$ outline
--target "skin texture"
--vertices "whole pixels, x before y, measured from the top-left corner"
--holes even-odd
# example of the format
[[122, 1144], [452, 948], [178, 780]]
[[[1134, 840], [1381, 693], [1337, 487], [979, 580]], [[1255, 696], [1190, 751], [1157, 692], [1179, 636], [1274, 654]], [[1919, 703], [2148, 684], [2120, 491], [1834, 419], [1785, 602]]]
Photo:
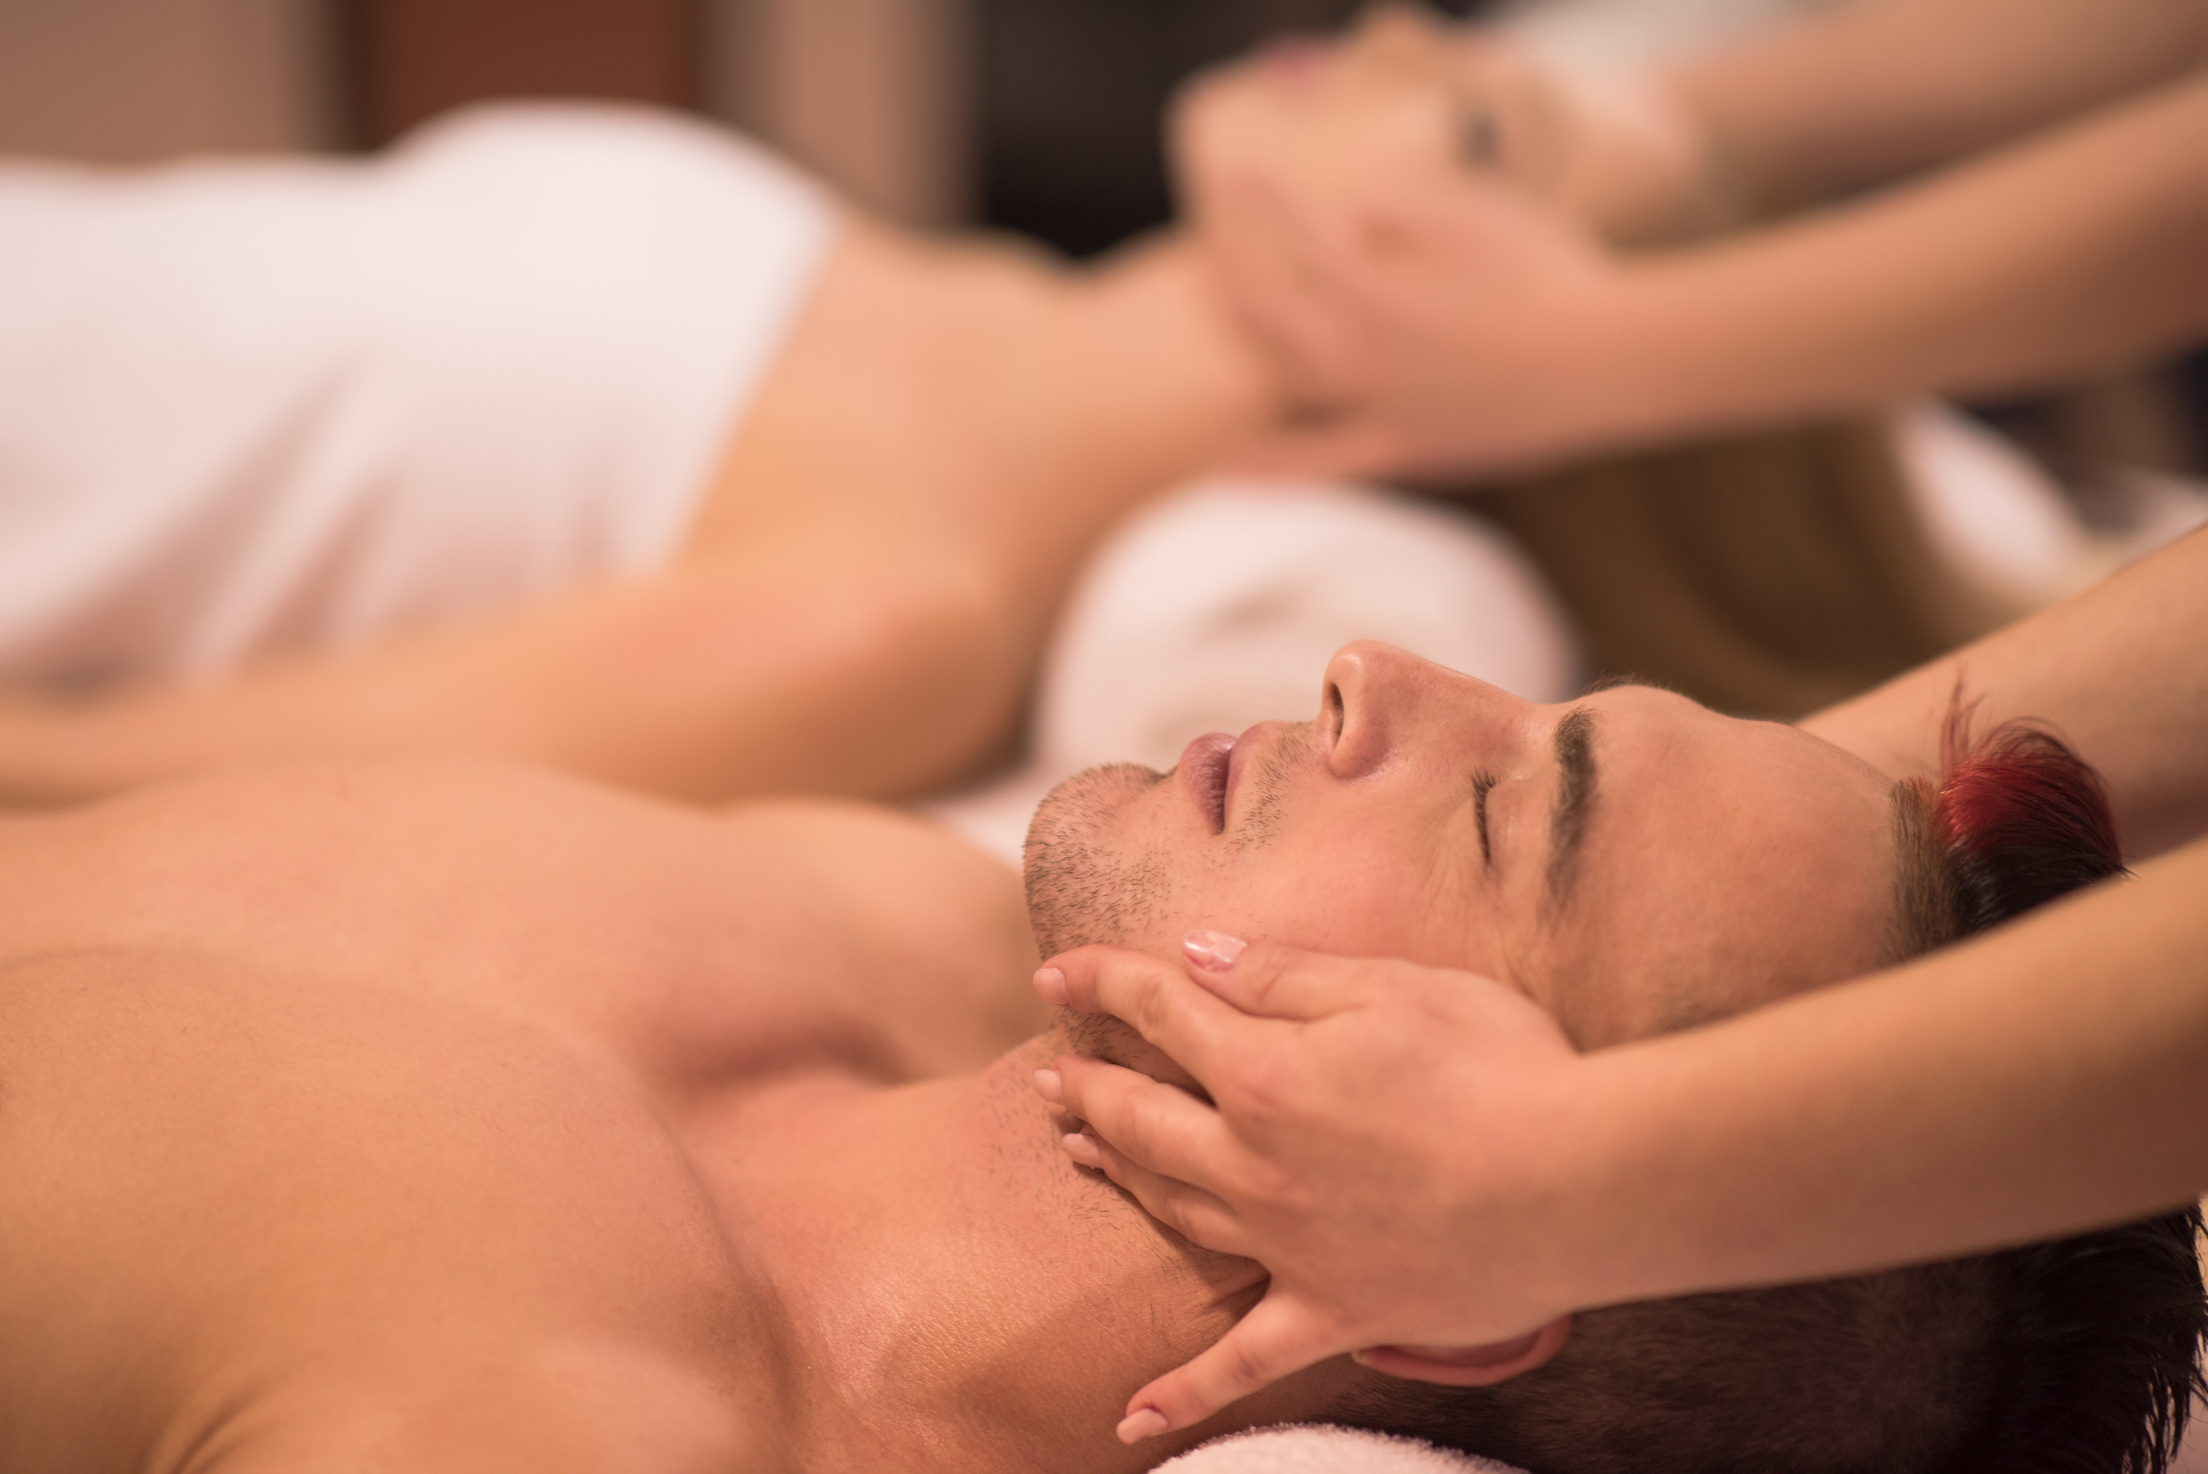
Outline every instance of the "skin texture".
[[[1254, 1236], [1221, 1220], [1215, 1171], [1229, 1154], [1202, 1106], [1124, 1065], [1161, 1073], [1157, 1061], [1108, 1044], [1100, 1062], [1066, 1057], [1038, 1087], [1082, 1120], [1101, 1112], [1107, 1140], [1133, 1152], [1138, 1164], [1081, 1135], [1068, 1140], [1076, 1160], [1107, 1170], [1167, 1221], [1205, 1244], [1243, 1254], [1261, 1247], [1276, 1277], [1264, 1305], [1195, 1365], [1137, 1394], [1120, 1432], [1130, 1441], [1189, 1424], [1292, 1366], [1377, 1343], [1353, 1307], [1375, 1273], [1394, 1291], [1438, 1268], [1434, 1253], [1368, 1255], [1356, 1245], [1378, 1222], [1407, 1218], [1445, 1258], [1473, 1238], [1423, 1233], [1433, 1223], [1462, 1224], [1462, 1211], [1400, 1163], [1453, 1157], [1459, 1132], [1446, 1111], [1403, 1109], [1402, 1091], [1446, 1102], [1466, 1081], [1447, 1053], [1494, 1026], [1554, 1059], [1749, 1009], [1875, 966], [1892, 906], [1891, 785], [1861, 761], [1791, 727], [1722, 718], [1669, 693], [1623, 686], [1556, 708], [1539, 706], [1385, 646], [1355, 644], [1329, 664], [1315, 721], [1263, 724], [1235, 740], [1222, 795], [1204, 777], [1215, 740], [1198, 739], [1172, 776], [1122, 765], [1074, 778], [1044, 803], [1029, 834], [1026, 871], [1039, 942], [1057, 958], [1057, 1002], [1069, 976], [1122, 979], [1104, 1004], [1177, 1062], [1161, 1071], [1180, 1085], [1240, 1084], [1294, 1121], [1258, 1134], [1268, 1153], [1294, 1154], [1298, 1174]], [[1199, 926], [1295, 948], [1406, 959], [1382, 967], [1425, 985], [1429, 996], [1394, 1012], [1366, 1012], [1331, 1038], [1330, 1069], [1272, 1071], [1282, 1041], [1247, 1037], [1226, 1051], [1151, 1014], [1142, 989], [1160, 987], [1185, 933]], [[1539, 1364], [1562, 1344], [1561, 1325], [1529, 1342], [1475, 1358], [1453, 1380], [1489, 1380]], [[1594, 774], [1573, 780], [1560, 738], [1585, 733]], [[1194, 1168], [1208, 1188], [1187, 1194], [1160, 1184]], [[1401, 1337], [1418, 1344], [1447, 1343], [1442, 1321]], [[1578, 785], [1585, 799], [1576, 824], [1562, 795]], [[1311, 1129], [1337, 1118], [1346, 1129], [1321, 1142]], [[1336, 1194], [1341, 1208], [1314, 1213], [1313, 1194]], [[1536, 1119], [1552, 1095], [1520, 1097]], [[1088, 981], [1079, 1006], [1099, 1007], [1097, 983]], [[1320, 1260], [1331, 1280], [1298, 1272]]]
[[2208, 770], [2199, 759], [2208, 746], [2208, 670], [2192, 654], [2208, 627], [2208, 533], [2196, 532], [2071, 600], [2023, 620], [1847, 702], [1807, 718], [1802, 727], [1862, 757], [1895, 778], [1928, 776], [1937, 771], [1939, 732], [1954, 692], [1984, 693], [1976, 716], [1988, 724], [2029, 716], [2050, 723], [2103, 777], [2128, 859], [2149, 858], [2208, 831]]
[[[2201, 987], [2208, 818], [2198, 758], [2208, 711], [2194, 653], [2208, 628], [2208, 536], [2196, 534], [2073, 599], [1803, 724], [1900, 780], [1937, 772], [1940, 735], [1957, 688], [1978, 693], [1981, 722], [2040, 714], [2102, 770], [2129, 854], [2160, 857], [2129, 883], [2111, 884], [1910, 966], [1677, 1036], [1581, 1056], [1545, 1016], [1491, 979], [1395, 961], [1352, 961], [1261, 941], [1233, 958], [1211, 942], [1176, 963], [1101, 947], [1057, 959], [1040, 977], [1046, 997], [1121, 1017], [1188, 1070], [1170, 1077], [1202, 1098], [1090, 1059], [1062, 1059], [1039, 1086], [1094, 1133], [1069, 1144], [1195, 1241], [1262, 1260], [1275, 1275], [1268, 1299], [1219, 1349], [1141, 1392], [1130, 1406], [1178, 1427], [1318, 1355], [1405, 1342], [1461, 1346], [1515, 1337], [1570, 1310], [1661, 1295], [1805, 1279], [1959, 1255], [2121, 1222], [2181, 1203], [2208, 1185], [2208, 1138], [2184, 1126], [2208, 1117], [2208, 990]], [[1454, 1381], [1457, 1372], [1384, 1352], [1366, 1359], [1404, 1374]]]
[[[1315, 721], [1261, 724], [1235, 741], [1222, 830], [1183, 766], [1170, 778], [1123, 766], [1077, 777], [1047, 800], [1031, 829], [1026, 862], [1040, 941], [1048, 953], [1100, 941], [1170, 958], [1197, 925], [1304, 947], [1480, 971], [1526, 994], [1587, 1048], [1659, 1032], [1861, 971], [1876, 962], [1890, 905], [1889, 784], [1861, 761], [1786, 725], [1731, 720], [1651, 687], [1617, 687], [1567, 705], [1541, 706], [1381, 644], [1348, 645], [1327, 667]], [[1575, 711], [1589, 718], [1597, 777], [1561, 905], [1550, 891], [1554, 813], [1563, 779], [1554, 745], [1559, 724]], [[1479, 831], [1483, 786], [1489, 846], [1484, 861]]]
[[[248, 1474], [307, 1468], [735, 1470], [1145, 1468], [1171, 1449], [1240, 1425], [1322, 1416], [1371, 1374], [1338, 1357], [1157, 1446], [1127, 1450], [1106, 1436], [1131, 1391], [1221, 1337], [1265, 1292], [1257, 1265], [1193, 1247], [1058, 1147], [1068, 1121], [1031, 1091], [1033, 1073], [1071, 1048], [1023, 986], [1037, 961], [1013, 876], [923, 824], [859, 806], [759, 804], [714, 817], [490, 764], [318, 764], [192, 779], [68, 814], [1, 821], [0, 1089], [0, 1466]], [[1272, 836], [1237, 857], [1171, 784], [1126, 790], [1176, 859], [1146, 908], [1295, 908], [1313, 939], [1341, 948], [1375, 936], [1372, 886], [1425, 876], [1436, 925], [1390, 943], [1450, 952], [1526, 934], [1508, 884], [1475, 879], [1463, 862], [1466, 746], [1496, 770], [1489, 827], [1500, 867], [1541, 842], [1546, 712], [1376, 647], [1352, 647], [1328, 672], [1339, 717], [1276, 782]], [[1884, 838], [1875, 777], [1805, 738], [1712, 717], [1656, 692], [1596, 696], [1600, 773], [1573, 902], [1590, 937], [1632, 912], [1617, 869], [1649, 819], [1728, 801], [1711, 788], [1760, 783], [1772, 834], [1827, 825], [1827, 861], [1795, 875], [1801, 935], [1839, 934], [1841, 914], [1878, 907]], [[1760, 841], [1731, 850], [1702, 836], [1697, 861], [1643, 854], [1654, 890], [1733, 884], [1780, 903]], [[1635, 998], [1646, 981], [1615, 974], [1554, 998], [1588, 1030], [1630, 1029], [1679, 1005]], [[1798, 936], [1742, 926], [1740, 954], [1787, 955]], [[1675, 736], [1736, 755], [1722, 771], [1683, 764]], [[1332, 851], [1327, 884], [1295, 888], [1286, 866]], [[1701, 794], [1686, 804], [1642, 774], [1656, 762]], [[1035, 914], [1066, 919], [1091, 902], [1037, 893]], [[1341, 777], [1319, 771], [1322, 748], [1366, 765]], [[1254, 787], [1229, 801], [1238, 822], [1256, 812]]]
[[0, 690], [0, 806], [68, 803], [224, 762], [306, 755], [445, 751], [518, 757], [667, 795], [710, 800], [781, 790], [884, 797], [942, 786], [990, 759], [1012, 730], [1049, 621], [1079, 557], [1123, 511], [1213, 465], [1273, 413], [1268, 374], [1219, 314], [1186, 248], [1143, 246], [1090, 273], [984, 239], [938, 242], [847, 219], [788, 343], [740, 420], [677, 560], [657, 576], [599, 586], [474, 624], [400, 637], [366, 650], [266, 661], [207, 684], [133, 686], [84, 702]]
[[[1053, 1117], [1025, 1082], [1063, 1041], [1020, 1042], [1042, 1022], [1016, 876], [923, 824], [857, 806], [770, 804], [712, 818], [525, 771], [456, 762], [331, 764], [194, 780], [64, 816], [0, 823], [0, 882], [22, 901], [0, 924], [0, 1364], [0, 1467], [57, 1471], [533, 1470], [1143, 1469], [1106, 1434], [1130, 1387], [1222, 1332], [1253, 1297], [1261, 1271], [1186, 1246], [1056, 1150]], [[1314, 1415], [1362, 1373], [1341, 1362], [1250, 1414], [1259, 1422]]]
[[[2131, 363], [2184, 346], [2208, 327], [2208, 292], [2193, 267], [2208, 232], [2208, 181], [2195, 143], [2208, 125], [2208, 25], [2198, 4], [2164, 6], [2118, 42], [2080, 34], [2124, 29], [2101, 15], [2034, 4], [2016, 28], [1972, 0], [1950, 0], [1946, 22], [1902, 13], [1942, 9], [1878, 3], [1790, 44], [1772, 40], [1680, 80], [1598, 103], [1571, 81], [1494, 80], [1493, 42], [1461, 37], [1420, 11], [1385, 6], [1334, 50], [1226, 69], [1192, 92], [1178, 133], [1183, 188], [1228, 298], [1275, 357], [1302, 415], [1258, 460], [1298, 471], [1479, 473], [1522, 469], [1611, 449], [1873, 406], [1907, 393], [2012, 389]], [[1892, 187], [1707, 245], [1627, 258], [1603, 247], [1598, 231], [1641, 240], [1685, 237], [1727, 222], [1751, 199], [1869, 185]], [[1977, 44], [1927, 44], [1940, 25], [2001, 34], [1996, 68], [1980, 72]], [[1500, 147], [1466, 151], [1467, 119], [1499, 119]], [[1949, 161], [1942, 149], [1979, 153], [1944, 173], [1890, 177]], [[1859, 81], [1905, 49], [1890, 78]], [[1814, 62], [1822, 36], [1837, 48], [1827, 70]], [[1968, 87], [1948, 70], [1970, 57]]]

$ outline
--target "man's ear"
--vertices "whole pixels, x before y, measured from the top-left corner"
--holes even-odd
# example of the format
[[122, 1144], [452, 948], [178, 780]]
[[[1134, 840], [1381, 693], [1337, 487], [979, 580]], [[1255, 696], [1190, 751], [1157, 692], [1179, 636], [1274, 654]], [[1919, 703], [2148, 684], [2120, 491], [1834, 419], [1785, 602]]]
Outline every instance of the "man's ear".
[[1482, 1386], [1498, 1384], [1545, 1365], [1557, 1355], [1568, 1339], [1572, 1318], [1567, 1315], [1518, 1340], [1468, 1348], [1397, 1346], [1372, 1348], [1352, 1354], [1354, 1361], [1390, 1376], [1455, 1386]]

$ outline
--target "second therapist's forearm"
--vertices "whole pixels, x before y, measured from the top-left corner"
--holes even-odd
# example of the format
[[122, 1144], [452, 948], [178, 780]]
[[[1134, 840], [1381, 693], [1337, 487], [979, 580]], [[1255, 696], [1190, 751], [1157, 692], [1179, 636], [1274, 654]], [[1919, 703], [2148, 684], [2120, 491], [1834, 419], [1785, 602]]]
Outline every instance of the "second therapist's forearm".
[[[1782, 1003], [1711, 1028], [1590, 1057], [1592, 1162], [1588, 1242], [1556, 1247], [1595, 1266], [1576, 1299], [1587, 1303], [1832, 1276], [1959, 1255], [2111, 1225], [2181, 1205], [2208, 1189], [2208, 906], [2208, 843], [2155, 862], [2134, 882], [2112, 884], [1891, 974]], [[1609, 1225], [1634, 1224], [1622, 1240]]]
[[1943, 723], [1956, 695], [1973, 704], [1979, 726], [2022, 717], [2048, 723], [2103, 775], [2128, 856], [2151, 856], [2208, 831], [2208, 663], [2199, 653], [2208, 642], [2208, 533], [2199, 531], [2085, 592], [1805, 721], [1802, 725], [1896, 777], [1929, 776], [1938, 771]]
[[2208, 76], [2139, 99], [2076, 127], [1874, 199], [1731, 241], [1642, 262], [1630, 270], [1605, 349], [1638, 385], [1626, 412], [1648, 433], [1740, 427], [1873, 403], [1912, 393], [2017, 387], [2153, 356], [2208, 335], [2208, 149]]

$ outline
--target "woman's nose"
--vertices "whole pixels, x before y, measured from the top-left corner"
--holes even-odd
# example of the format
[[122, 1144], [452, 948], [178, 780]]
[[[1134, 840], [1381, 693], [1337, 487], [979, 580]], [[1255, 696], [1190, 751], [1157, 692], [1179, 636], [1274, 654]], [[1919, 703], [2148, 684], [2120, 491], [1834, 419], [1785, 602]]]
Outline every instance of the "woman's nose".
[[1378, 0], [1362, 9], [1355, 21], [1351, 38], [1356, 52], [1365, 58], [1377, 60], [1394, 60], [1405, 55], [1417, 55], [1433, 44], [1440, 31], [1439, 20], [1422, 6], [1407, 4], [1399, 0]]

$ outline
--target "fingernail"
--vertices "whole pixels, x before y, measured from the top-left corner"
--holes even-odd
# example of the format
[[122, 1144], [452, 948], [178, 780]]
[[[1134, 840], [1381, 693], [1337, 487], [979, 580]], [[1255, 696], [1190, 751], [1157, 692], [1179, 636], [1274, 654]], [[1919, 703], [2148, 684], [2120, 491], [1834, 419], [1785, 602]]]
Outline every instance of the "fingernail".
[[1183, 946], [1185, 955], [1196, 966], [1215, 972], [1229, 972], [1247, 947], [1247, 942], [1228, 934], [1211, 930], [1197, 930], [1185, 936]]
[[1055, 1069], [1036, 1069], [1033, 1076], [1034, 1088], [1048, 1103], [1059, 1104], [1063, 1099], [1063, 1088], [1062, 1077]]
[[1126, 1416], [1117, 1427], [1117, 1435], [1123, 1444], [1133, 1444], [1166, 1432], [1170, 1428], [1169, 1420], [1155, 1409], [1145, 1408]]
[[1080, 1165], [1101, 1170], [1103, 1163], [1102, 1155], [1097, 1143], [1085, 1133], [1069, 1133], [1062, 1137], [1062, 1147], [1068, 1156]]
[[1045, 1001], [1060, 1007], [1070, 1006], [1070, 993], [1064, 973], [1058, 968], [1046, 967], [1041, 969], [1034, 975], [1033, 986]]

